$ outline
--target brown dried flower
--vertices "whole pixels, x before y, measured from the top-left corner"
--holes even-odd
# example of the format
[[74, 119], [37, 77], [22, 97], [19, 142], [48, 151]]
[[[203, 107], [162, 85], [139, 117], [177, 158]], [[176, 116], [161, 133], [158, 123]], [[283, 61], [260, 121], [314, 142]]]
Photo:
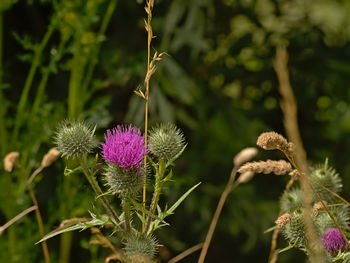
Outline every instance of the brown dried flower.
[[257, 140], [257, 145], [262, 148], [266, 150], [283, 149], [287, 149], [288, 147], [288, 141], [281, 135], [275, 132], [265, 132], [260, 135]]
[[4, 167], [5, 171], [12, 172], [13, 168], [19, 157], [19, 153], [17, 152], [11, 152], [7, 154], [4, 159]]
[[[324, 204], [326, 206], [327, 206], [327, 202], [323, 200], [322, 201], [321, 203], [321, 201], [318, 202], [314, 204], [313, 209], [314, 212], [317, 213], [325, 208], [324, 207], [323, 205]], [[323, 202], [323, 204], [322, 204], [322, 202]]]
[[54, 147], [49, 150], [47, 154], [45, 154], [43, 158], [41, 163], [41, 167], [44, 168], [48, 167], [59, 158], [60, 154], [60, 152]]
[[247, 147], [249, 148], [245, 148], [242, 150], [234, 157], [233, 162], [235, 166], [239, 166], [255, 157], [256, 156], [258, 152], [256, 148], [254, 147]]
[[291, 219], [291, 215], [288, 213], [286, 213], [282, 215], [278, 217], [278, 218], [275, 222], [279, 229], [280, 227], [280, 229], [283, 228]]
[[301, 174], [297, 169], [295, 169], [293, 170], [288, 174], [295, 180], [299, 180], [301, 178]]
[[246, 183], [252, 179], [254, 175], [254, 172], [250, 171], [248, 171], [240, 175], [238, 179], [237, 178], [237, 183]]
[[241, 167], [239, 168], [238, 172], [242, 174], [249, 171], [256, 173], [262, 173], [266, 174], [273, 173], [277, 175], [282, 175], [287, 173], [291, 171], [292, 169], [291, 165], [290, 163], [283, 160], [276, 161], [270, 160], [266, 160], [268, 161], [251, 162], [247, 163]]

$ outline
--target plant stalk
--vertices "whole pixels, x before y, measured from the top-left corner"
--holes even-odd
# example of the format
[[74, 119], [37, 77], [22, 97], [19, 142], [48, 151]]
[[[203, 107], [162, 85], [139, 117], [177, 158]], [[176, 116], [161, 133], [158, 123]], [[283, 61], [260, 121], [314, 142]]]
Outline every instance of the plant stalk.
[[[104, 206], [105, 206], [106, 209], [115, 221], [116, 224], [120, 226], [121, 222], [118, 216], [114, 210], [109, 203], [105, 196], [104, 197], [101, 189], [98, 184], [98, 183], [94, 177], [94, 175], [90, 170], [88, 167], [86, 159], [86, 156], [80, 160], [80, 163], [83, 169], [85, 175], [91, 186]], [[125, 230], [124, 228], [121, 229]]]
[[14, 129], [12, 140], [14, 143], [17, 138], [19, 130], [22, 120], [23, 116], [23, 112], [25, 108], [27, 101], [29, 92], [37, 69], [40, 64], [40, 61], [43, 51], [45, 48], [54, 31], [54, 27], [51, 25], [49, 25], [48, 29], [42, 40], [40, 44], [36, 49], [34, 53], [34, 57], [31, 66], [21, 94], [17, 109], [17, 114]]

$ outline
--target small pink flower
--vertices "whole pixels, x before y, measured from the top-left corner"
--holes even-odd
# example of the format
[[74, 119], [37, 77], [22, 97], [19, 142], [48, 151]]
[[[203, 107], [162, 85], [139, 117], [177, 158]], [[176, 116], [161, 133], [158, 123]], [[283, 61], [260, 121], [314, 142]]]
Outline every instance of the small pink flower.
[[102, 143], [102, 158], [107, 161], [114, 163], [123, 168], [128, 170], [132, 167], [137, 166], [141, 163], [144, 157], [148, 151], [145, 147], [144, 140], [144, 136], [142, 136], [140, 130], [131, 126], [132, 125], [126, 126], [118, 125], [117, 127], [111, 130], [107, 130], [107, 132], [105, 135], [105, 143]]
[[323, 245], [324, 248], [329, 252], [333, 254], [339, 253], [338, 252], [339, 250], [344, 251], [346, 251], [347, 247], [346, 242], [343, 237], [339, 230], [336, 228], [328, 228], [325, 234], [322, 236], [321, 241]]

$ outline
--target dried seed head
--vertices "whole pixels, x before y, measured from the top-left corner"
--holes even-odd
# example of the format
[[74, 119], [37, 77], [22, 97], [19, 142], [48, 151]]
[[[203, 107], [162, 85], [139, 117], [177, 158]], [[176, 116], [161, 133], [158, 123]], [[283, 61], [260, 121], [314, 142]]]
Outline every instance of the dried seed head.
[[247, 172], [246, 172], [240, 175], [238, 179], [237, 178], [237, 183], [246, 183], [252, 179], [254, 175], [254, 172], [250, 171], [249, 171]]
[[266, 174], [273, 173], [277, 175], [282, 175], [287, 173], [291, 171], [292, 169], [291, 164], [287, 162], [284, 160], [275, 161], [271, 160], [266, 160], [268, 161], [251, 162], [247, 163], [241, 167], [239, 168], [238, 172], [242, 174], [249, 171], [251, 172], [258, 173], [262, 173]]
[[327, 206], [327, 202], [323, 200], [322, 201], [322, 202], [320, 201], [314, 204], [313, 209], [314, 212], [317, 213], [323, 210], [324, 208], [323, 204], [321, 203], [323, 202], [325, 206]]
[[53, 162], [54, 162], [59, 158], [60, 154], [60, 152], [54, 147], [49, 150], [47, 154], [45, 154], [43, 158], [41, 163], [41, 167], [44, 168], [51, 166]]
[[295, 180], [299, 180], [301, 178], [301, 174], [297, 169], [295, 169], [293, 170], [288, 174]]
[[257, 145], [262, 148], [266, 150], [275, 150], [273, 149], [283, 150], [288, 149], [288, 141], [281, 135], [275, 132], [265, 132], [260, 135], [257, 140]]
[[234, 157], [233, 161], [234, 165], [238, 167], [239, 166], [248, 161], [249, 161], [256, 156], [258, 152], [256, 148], [254, 147], [249, 147], [242, 150]]
[[4, 167], [5, 171], [10, 172], [12, 172], [13, 168], [19, 157], [19, 153], [17, 152], [11, 152], [7, 154], [4, 159]]
[[278, 228], [282, 229], [291, 219], [291, 215], [288, 213], [286, 213], [282, 215], [278, 217], [278, 218], [275, 222], [278, 227]]

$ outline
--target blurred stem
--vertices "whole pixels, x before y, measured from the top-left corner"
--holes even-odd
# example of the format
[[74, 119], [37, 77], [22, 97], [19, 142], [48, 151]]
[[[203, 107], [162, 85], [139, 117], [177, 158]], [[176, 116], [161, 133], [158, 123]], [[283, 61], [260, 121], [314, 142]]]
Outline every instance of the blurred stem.
[[[31, 187], [28, 183], [27, 186], [31, 198], [33, 203], [36, 207], [35, 213], [41, 239], [42, 238], [43, 238], [45, 234], [41, 215], [39, 208], [39, 206], [37, 200]], [[49, 263], [51, 262], [50, 259], [49, 252], [46, 241], [42, 241], [44, 242], [41, 242], [42, 247], [45, 261], [45, 263]]]
[[98, 184], [98, 183], [95, 178], [94, 175], [89, 168], [87, 163], [86, 156], [85, 156], [79, 160], [82, 167], [84, 173], [86, 177], [96, 194], [98, 198], [102, 203], [106, 209], [115, 221], [115, 223], [119, 226], [124, 230], [126, 230], [120, 226], [121, 222], [118, 216], [114, 210], [111, 206], [106, 198], [103, 194], [101, 189]]
[[48, 67], [44, 68], [43, 71], [42, 76], [34, 101], [31, 113], [31, 117], [30, 119], [36, 115], [39, 110], [40, 104], [42, 103], [43, 97], [50, 73], [51, 73], [51, 68], [54, 67], [55, 63], [60, 59], [63, 52], [63, 50], [67, 40], [66, 38], [62, 38], [58, 47], [56, 55], [52, 55], [49, 63]]
[[81, 113], [83, 109], [84, 105], [84, 97], [86, 94], [81, 92], [79, 89], [82, 82], [83, 74], [87, 59], [83, 53], [83, 48], [80, 42], [81, 34], [78, 34], [75, 40], [74, 50], [74, 54], [72, 62], [70, 79], [69, 82], [68, 107], [68, 117], [71, 119], [76, 119]]
[[123, 207], [125, 218], [125, 228], [127, 233], [130, 233], [131, 228], [130, 224], [131, 212], [130, 207], [130, 203], [128, 199], [127, 201], [126, 197], [123, 201]]
[[97, 36], [98, 40], [97, 39], [98, 43], [95, 48], [92, 55], [92, 58], [88, 66], [86, 76], [82, 86], [82, 91], [86, 91], [91, 81], [94, 70], [96, 65], [98, 61], [97, 57], [99, 53], [102, 43], [102, 41], [98, 39], [102, 37], [103, 37], [112, 16], [116, 7], [118, 0], [111, 0], [104, 15], [102, 23]]
[[6, 112], [3, 93], [2, 89], [3, 85], [3, 12], [0, 11], [0, 135], [1, 155], [5, 155], [6, 151], [7, 139], [7, 132], [4, 119]]
[[66, 232], [61, 235], [60, 244], [59, 263], [68, 263], [70, 260], [70, 254], [73, 237], [73, 232]]
[[34, 56], [28, 75], [24, 85], [20, 99], [18, 104], [17, 111], [16, 119], [14, 129], [12, 140], [14, 142], [16, 141], [21, 124], [23, 116], [23, 114], [27, 101], [29, 92], [37, 69], [40, 64], [40, 62], [43, 51], [45, 48], [54, 31], [54, 27], [51, 25], [49, 25], [48, 29], [42, 40], [42, 41], [39, 46], [35, 49]]
[[231, 172], [230, 178], [229, 179], [226, 185], [225, 189], [222, 193], [215, 212], [211, 222], [207, 233], [206, 238], [201, 251], [200, 256], [198, 260], [198, 263], [203, 263], [205, 259], [211, 240], [219, 218], [223, 208], [225, 202], [227, 198], [231, 192], [239, 183], [234, 183], [238, 168], [237, 166], [234, 166]]
[[[155, 176], [156, 179], [155, 184], [153, 196], [152, 201], [149, 212], [151, 213], [149, 214], [154, 214], [158, 204], [160, 193], [161, 195], [161, 190], [164, 183], [164, 181], [162, 180], [164, 176], [166, 168], [166, 163], [164, 159], [160, 159], [159, 162], [159, 166]], [[148, 234], [149, 228], [152, 221], [152, 217], [148, 215], [146, 225], [144, 229], [144, 233], [147, 234]]]
[[[69, 263], [70, 261], [70, 256], [73, 238], [73, 232], [66, 232], [61, 235], [60, 240], [59, 262], [60, 263]], [[73, 178], [68, 177], [63, 179], [63, 192], [64, 196], [71, 196], [72, 188], [71, 183], [71, 179]], [[69, 202], [63, 202], [60, 207], [61, 211], [61, 216], [64, 216], [66, 219], [69, 215], [69, 211], [71, 211], [71, 206]]]
[[288, 52], [286, 46], [278, 46], [276, 49], [276, 53], [274, 63], [274, 67], [279, 83], [279, 92], [282, 98], [281, 103], [281, 107], [284, 118], [284, 124], [288, 140], [295, 144], [295, 153], [293, 157], [293, 164], [298, 171], [303, 175], [300, 179], [300, 183], [302, 191], [302, 198], [304, 210], [303, 213], [306, 229], [307, 239], [309, 243], [310, 253], [310, 261], [316, 263], [324, 262], [322, 256], [322, 248], [313, 223], [311, 215], [312, 211], [312, 193], [308, 176], [308, 168], [306, 152], [303, 146], [301, 135], [299, 129], [297, 115], [297, 104], [290, 81], [288, 66]]

